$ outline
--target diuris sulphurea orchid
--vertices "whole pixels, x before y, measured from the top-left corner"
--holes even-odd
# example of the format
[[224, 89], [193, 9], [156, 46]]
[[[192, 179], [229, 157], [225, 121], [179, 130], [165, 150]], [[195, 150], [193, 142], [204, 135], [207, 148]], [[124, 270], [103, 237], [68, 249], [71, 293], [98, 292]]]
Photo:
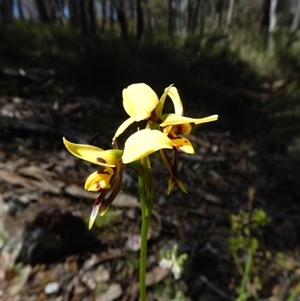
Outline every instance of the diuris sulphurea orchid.
[[[120, 190], [123, 170], [126, 165], [137, 166], [143, 164], [141, 160], [156, 151], [160, 151], [164, 163], [170, 175], [167, 193], [171, 193], [170, 192], [176, 183], [182, 191], [187, 192], [179, 176], [177, 168], [178, 153], [181, 152], [190, 154], [194, 154], [194, 149], [191, 143], [184, 135], [189, 134], [193, 126], [203, 123], [214, 121], [218, 119], [218, 114], [203, 118], [191, 118], [183, 116], [183, 106], [177, 89], [172, 85], [166, 88], [160, 99], [158, 97], [151, 87], [143, 83], [137, 83], [129, 86], [123, 90], [123, 108], [130, 117], [122, 123], [117, 130], [113, 138], [114, 149], [104, 150], [95, 146], [84, 144], [79, 144], [71, 143], [63, 137], [63, 141], [66, 147], [74, 156], [92, 163], [98, 165], [99, 169], [91, 174], [87, 179], [84, 187], [86, 190], [100, 193], [94, 204], [89, 224], [89, 228], [91, 228], [98, 213], [103, 216]], [[141, 120], [148, 120], [146, 128], [139, 130], [126, 139], [123, 150], [117, 148], [116, 140], [130, 125]], [[163, 108], [168, 95], [172, 101], [174, 108], [174, 112], [167, 114], [163, 114]], [[170, 159], [167, 153], [168, 148], [171, 152], [172, 156]]]
[[[177, 164], [179, 152], [194, 154], [194, 149], [191, 143], [185, 136], [190, 133], [193, 126], [199, 124], [218, 120], [218, 114], [203, 118], [191, 118], [183, 116], [183, 106], [177, 89], [172, 85], [165, 89], [163, 95], [159, 98], [151, 87], [143, 83], [137, 83], [129, 86], [123, 90], [123, 108], [129, 116], [118, 128], [112, 140], [113, 149], [106, 150], [90, 145], [73, 143], [63, 138], [64, 145], [74, 156], [92, 163], [98, 166], [98, 170], [88, 176], [84, 188], [89, 191], [98, 192], [99, 196], [95, 200], [89, 222], [89, 228], [91, 228], [99, 212], [103, 216], [121, 189], [123, 171], [126, 165], [137, 168], [138, 174], [138, 186], [141, 209], [140, 277], [139, 281], [141, 301], [146, 301], [146, 270], [147, 240], [154, 199], [154, 181], [150, 161], [148, 156], [159, 150], [166, 167], [170, 174], [167, 191], [169, 194], [176, 183], [183, 192], [187, 193], [178, 173]], [[147, 120], [145, 129], [138, 130], [126, 139], [123, 150], [118, 148], [117, 138], [132, 124], [142, 120]], [[168, 95], [172, 101], [175, 111], [168, 114], [163, 113], [165, 101]], [[169, 151], [172, 155], [170, 159], [168, 155]]]
[[[122, 180], [122, 172], [123, 164], [121, 159], [122, 155], [122, 151], [113, 149], [104, 151], [104, 150], [95, 146], [82, 144], [77, 144], [69, 142], [67, 139], [63, 138], [63, 141], [67, 149], [75, 156], [86, 161], [99, 165], [99, 170], [91, 174], [86, 180], [84, 188], [89, 191], [101, 193], [95, 201], [90, 218], [89, 224], [89, 228], [91, 228], [96, 218], [99, 211], [100, 211], [100, 215], [104, 215], [113, 201], [119, 191]], [[106, 195], [110, 192], [109, 196]]]
[[[158, 130], [164, 134], [169, 140], [167, 145], [172, 145], [172, 160], [168, 158], [166, 150], [171, 147], [157, 147], [167, 168], [170, 173], [169, 183], [167, 193], [170, 193], [176, 182], [183, 192], [188, 193], [179, 177], [177, 170], [177, 153], [180, 152], [194, 154], [194, 149], [191, 143], [187, 138], [180, 136], [191, 133], [192, 126], [217, 120], [219, 115], [214, 115], [203, 118], [191, 118], [183, 116], [183, 105], [177, 89], [171, 85], [166, 88], [160, 99], [152, 89], [144, 83], [130, 85], [123, 91], [123, 105], [126, 112], [130, 117], [123, 122], [117, 130], [113, 139], [113, 143], [126, 129], [130, 125], [136, 121], [144, 120], [148, 120], [146, 127], [147, 129]], [[165, 102], [168, 95], [171, 99], [174, 107], [174, 113], [171, 113], [162, 115]], [[125, 144], [124, 152], [126, 161], [130, 156]], [[154, 145], [154, 149], [156, 140], [149, 137]], [[146, 136], [140, 141], [146, 141]], [[140, 133], [138, 137], [144, 137]], [[139, 144], [142, 146], [144, 142]]]

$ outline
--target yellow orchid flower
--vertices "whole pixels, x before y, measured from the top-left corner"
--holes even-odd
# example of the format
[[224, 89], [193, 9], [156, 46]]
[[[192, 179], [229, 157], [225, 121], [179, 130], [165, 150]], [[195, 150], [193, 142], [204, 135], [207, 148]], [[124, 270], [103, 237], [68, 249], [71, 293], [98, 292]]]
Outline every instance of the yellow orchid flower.
[[[104, 215], [110, 206], [120, 189], [122, 178], [122, 171], [123, 167], [122, 158], [122, 151], [114, 149], [104, 151], [103, 149], [94, 146], [82, 144], [76, 144], [68, 141], [67, 139], [63, 138], [63, 142], [68, 150], [70, 152], [75, 156], [86, 161], [102, 166], [102, 169], [91, 174], [86, 180], [84, 188], [89, 191], [100, 192], [99, 196], [96, 200], [94, 204], [89, 223], [89, 228], [91, 228], [100, 209], [100, 215]], [[111, 191], [110, 195], [106, 198], [106, 194]]]
[[[89, 227], [91, 227], [100, 209], [100, 215], [104, 215], [116, 196], [120, 188], [122, 177], [123, 168], [125, 164], [130, 164], [133, 166], [138, 161], [159, 150], [170, 175], [168, 186], [168, 194], [176, 183], [184, 193], [188, 193], [178, 175], [177, 164], [178, 152], [193, 154], [194, 149], [190, 141], [186, 138], [181, 136], [191, 133], [192, 126], [203, 123], [214, 121], [218, 119], [218, 114], [203, 118], [191, 118], [183, 116], [183, 106], [177, 89], [172, 85], [166, 88], [160, 100], [150, 86], [143, 83], [137, 83], [129, 86], [123, 90], [123, 105], [125, 110], [130, 117], [119, 126], [114, 137], [113, 136], [114, 149], [106, 150], [90, 145], [72, 143], [63, 138], [63, 141], [67, 149], [76, 157], [101, 166], [99, 170], [93, 173], [87, 178], [84, 188], [89, 191], [100, 192], [99, 196], [95, 201], [90, 219]], [[117, 149], [117, 137], [124, 132], [126, 128], [134, 122], [148, 119], [148, 122], [145, 129], [137, 131], [126, 140], [124, 147], [124, 151]], [[172, 101], [174, 108], [174, 113], [166, 114], [162, 115], [165, 102], [168, 95]], [[168, 148], [172, 151], [172, 156], [170, 160], [167, 153]]]
[[[89, 228], [91, 228], [99, 211], [101, 216], [104, 215], [110, 206], [120, 189], [124, 164], [128, 164], [141, 159], [158, 150], [169, 148], [169, 149], [173, 149], [173, 142], [165, 134], [158, 130], [145, 129], [135, 133], [129, 137], [125, 143], [124, 152], [116, 149], [106, 150], [90, 145], [81, 144], [77, 144], [70, 142], [63, 137], [63, 141], [67, 149], [75, 156], [86, 161], [102, 166], [102, 169], [92, 173], [86, 180], [84, 188], [89, 191], [100, 192], [99, 196], [94, 203], [89, 223]], [[109, 191], [111, 191], [110, 195], [106, 198]]]
[[[189, 140], [178, 135], [183, 134], [189, 134], [193, 125], [217, 120], [218, 116], [214, 115], [204, 118], [189, 118], [183, 116], [183, 105], [177, 89], [172, 85], [166, 88], [163, 94], [159, 100], [154, 91], [147, 85], [143, 83], [137, 83], [129, 86], [123, 90], [123, 105], [125, 110], [130, 117], [122, 123], [116, 132], [113, 141], [115, 143], [118, 136], [124, 132], [127, 127], [136, 121], [144, 120], [148, 120], [146, 128], [154, 130], [154, 129], [162, 131], [169, 139], [167, 140], [157, 133], [153, 134], [150, 138], [150, 132], [144, 136], [144, 132], [140, 131], [128, 139], [127, 146], [125, 145], [123, 157], [123, 162], [126, 163], [136, 156], [136, 152], [142, 147], [147, 145], [152, 144], [155, 149], [160, 151], [164, 162], [171, 175], [170, 178], [168, 191], [169, 193], [176, 182], [185, 193], [186, 191], [178, 175], [177, 168], [177, 151], [193, 154], [195, 150]], [[174, 107], [174, 113], [162, 115], [165, 102], [168, 95], [171, 99]], [[173, 147], [173, 151], [172, 160], [169, 160], [165, 149], [170, 148], [170, 140], [172, 141]], [[162, 147], [158, 144], [164, 139], [166, 145]]]

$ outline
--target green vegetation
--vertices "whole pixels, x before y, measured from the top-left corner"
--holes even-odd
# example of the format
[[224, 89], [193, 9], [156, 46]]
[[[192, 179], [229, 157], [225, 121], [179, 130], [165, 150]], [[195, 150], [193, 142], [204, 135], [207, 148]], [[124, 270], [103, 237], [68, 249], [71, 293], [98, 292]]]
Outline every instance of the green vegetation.
[[271, 254], [267, 252], [263, 252], [258, 248], [260, 247], [258, 239], [253, 236], [253, 232], [257, 230], [269, 223], [269, 219], [263, 210], [258, 209], [251, 212], [240, 212], [236, 215], [231, 215], [232, 229], [232, 236], [230, 240], [230, 247], [235, 264], [242, 280], [237, 290], [238, 297], [235, 301], [244, 301], [250, 298], [258, 299], [259, 292], [262, 288], [260, 276], [265, 268], [270, 259]]
[[[269, 282], [275, 271], [284, 271], [288, 272], [292, 270], [295, 264], [291, 263], [286, 255], [265, 250], [261, 243], [260, 244], [263, 228], [272, 221], [262, 209], [254, 209], [254, 211], [250, 207], [248, 211], [241, 211], [231, 216], [231, 223], [232, 235], [230, 239], [230, 247], [234, 262], [241, 279], [240, 283], [236, 290], [237, 296], [236, 301], [257, 300], [263, 300], [262, 297], [264, 293], [264, 285]], [[296, 297], [299, 296], [299, 284], [292, 283], [290, 288], [286, 287], [286, 293], [283, 297], [284, 300], [296, 300]]]

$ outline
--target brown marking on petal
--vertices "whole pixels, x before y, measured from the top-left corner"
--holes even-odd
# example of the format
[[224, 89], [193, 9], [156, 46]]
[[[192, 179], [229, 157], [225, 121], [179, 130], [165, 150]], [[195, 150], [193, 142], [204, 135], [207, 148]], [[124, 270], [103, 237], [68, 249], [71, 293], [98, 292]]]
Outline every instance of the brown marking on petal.
[[106, 160], [102, 159], [104, 158], [99, 157], [95, 159], [98, 161], [96, 162], [103, 163], [107, 163]]
[[169, 138], [174, 140], [175, 139], [179, 137], [175, 135], [174, 135], [171, 133], [169, 133], [168, 136]]
[[156, 114], [155, 109], [152, 111], [151, 111], [150, 115], [147, 119], [154, 122], [155, 123], [159, 124], [163, 122], [162, 121]]
[[[169, 134], [168, 137], [172, 140], [182, 140], [182, 137], [178, 136], [173, 136]], [[185, 139], [185, 141], [186, 141], [186, 140]]]
[[177, 125], [176, 128], [176, 132], [181, 133], [182, 132], [183, 126], [181, 125]]
[[102, 199], [100, 194], [98, 198], [97, 197], [94, 203], [94, 206], [98, 205], [102, 203]]
[[100, 183], [98, 182], [95, 183], [97, 189], [100, 189], [101, 187]]
[[190, 123], [191, 126], [195, 126], [196, 124], [193, 122]]
[[94, 207], [95, 205], [99, 205], [99, 203], [101, 207], [103, 203], [106, 195], [107, 194], [107, 190], [103, 190], [105, 191], [101, 191], [100, 195], [97, 197], [94, 203]]
[[103, 170], [99, 170], [98, 172], [97, 170], [97, 174], [109, 174], [107, 175], [111, 174], [107, 171]]

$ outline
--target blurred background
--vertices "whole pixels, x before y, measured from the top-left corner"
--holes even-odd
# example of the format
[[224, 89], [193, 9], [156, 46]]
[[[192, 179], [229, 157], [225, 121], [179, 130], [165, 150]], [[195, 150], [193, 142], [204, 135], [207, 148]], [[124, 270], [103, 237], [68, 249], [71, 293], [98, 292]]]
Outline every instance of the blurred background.
[[[118, 125], [127, 118], [122, 106], [122, 89], [133, 83], [144, 82], [151, 86], [160, 97], [166, 87], [173, 84], [177, 87], [185, 107], [185, 116], [202, 117], [218, 113], [218, 122], [197, 126], [189, 137], [195, 148], [196, 156], [179, 156], [181, 177], [190, 194], [184, 195], [176, 188], [170, 195], [166, 195], [168, 173], [162, 169], [160, 156], [151, 156], [156, 182], [156, 200], [149, 242], [148, 283], [148, 300], [278, 300], [291, 301], [300, 300], [300, 220], [300, 174], [300, 0], [87, 0], [0, 0], [1, 30], [0, 34], [1, 176], [1, 279], [3, 286], [0, 293], [4, 300], [138, 300], [139, 231], [140, 219], [135, 170], [126, 169], [122, 191], [105, 217], [98, 218], [92, 231], [87, 231], [86, 226], [95, 196], [82, 190], [85, 179], [96, 167], [72, 157], [63, 147], [62, 136], [74, 142], [87, 143], [110, 149], [112, 136]], [[182, 271], [180, 279], [175, 279], [173, 273], [158, 266], [160, 261], [171, 254], [178, 258]], [[179, 259], [182, 254], [187, 254], [187, 260]]]

